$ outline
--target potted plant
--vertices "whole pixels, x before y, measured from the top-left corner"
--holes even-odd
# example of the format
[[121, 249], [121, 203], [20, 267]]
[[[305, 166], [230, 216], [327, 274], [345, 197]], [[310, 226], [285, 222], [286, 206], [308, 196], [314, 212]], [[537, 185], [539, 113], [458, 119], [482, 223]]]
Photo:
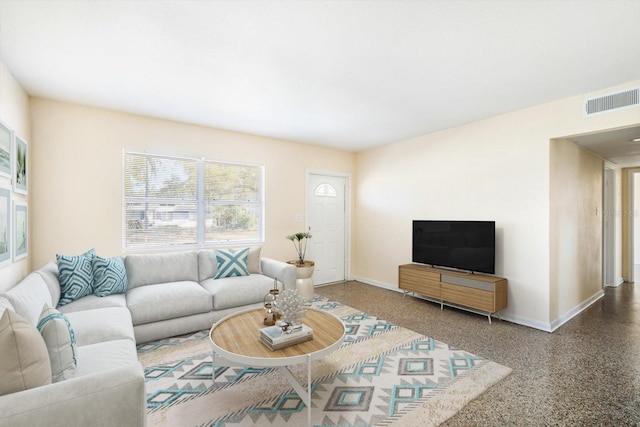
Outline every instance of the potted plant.
[[313, 273], [315, 263], [312, 261], [305, 260], [307, 245], [307, 240], [312, 237], [311, 233], [305, 232], [301, 232], [286, 236], [287, 239], [292, 241], [298, 255], [298, 259], [289, 261], [288, 263], [296, 266], [296, 285], [299, 295], [304, 299], [308, 301], [312, 300], [314, 296], [314, 285], [311, 277]]
[[[298, 260], [294, 261], [296, 265], [303, 266], [305, 265], [305, 258], [307, 246], [307, 239], [310, 239], [312, 237], [311, 233], [305, 232], [300, 232], [286, 236], [287, 239], [292, 241], [293, 245], [297, 252], [298, 256]], [[308, 261], [308, 263], [312, 263], [309, 265], [313, 265], [313, 261]]]

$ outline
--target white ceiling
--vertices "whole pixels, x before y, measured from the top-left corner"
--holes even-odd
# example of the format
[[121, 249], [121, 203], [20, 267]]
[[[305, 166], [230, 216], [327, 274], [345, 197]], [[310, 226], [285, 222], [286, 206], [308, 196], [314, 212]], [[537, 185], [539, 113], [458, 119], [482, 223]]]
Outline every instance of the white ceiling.
[[161, 118], [355, 151], [428, 133], [537, 104], [594, 91], [640, 78], [640, 1], [142, 1], [58, 1], [0, 0], [0, 57], [30, 95], [107, 108]]

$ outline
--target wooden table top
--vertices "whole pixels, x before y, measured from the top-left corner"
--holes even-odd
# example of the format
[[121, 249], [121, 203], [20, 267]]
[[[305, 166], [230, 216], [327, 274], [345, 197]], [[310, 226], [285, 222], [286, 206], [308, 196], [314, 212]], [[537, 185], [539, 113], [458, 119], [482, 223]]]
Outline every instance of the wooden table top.
[[313, 339], [308, 341], [278, 350], [272, 351], [259, 341], [260, 328], [265, 327], [263, 320], [266, 314], [264, 308], [253, 309], [230, 315], [214, 324], [210, 332], [210, 339], [215, 350], [217, 348], [225, 352], [243, 357], [265, 359], [294, 358], [316, 353], [321, 353], [330, 347], [339, 345], [342, 341], [346, 330], [343, 322], [337, 317], [324, 311], [310, 308], [306, 308], [306, 315], [300, 321], [313, 329]]

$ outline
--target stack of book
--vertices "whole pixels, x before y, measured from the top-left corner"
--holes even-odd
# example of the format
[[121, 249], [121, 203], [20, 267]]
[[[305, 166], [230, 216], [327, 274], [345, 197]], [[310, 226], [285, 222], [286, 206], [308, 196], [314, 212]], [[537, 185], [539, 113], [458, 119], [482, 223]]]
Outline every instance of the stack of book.
[[281, 326], [271, 326], [260, 329], [260, 341], [272, 351], [304, 342], [313, 339], [313, 330], [309, 327], [307, 325], [301, 324], [299, 328], [295, 329], [289, 333], [283, 333]]

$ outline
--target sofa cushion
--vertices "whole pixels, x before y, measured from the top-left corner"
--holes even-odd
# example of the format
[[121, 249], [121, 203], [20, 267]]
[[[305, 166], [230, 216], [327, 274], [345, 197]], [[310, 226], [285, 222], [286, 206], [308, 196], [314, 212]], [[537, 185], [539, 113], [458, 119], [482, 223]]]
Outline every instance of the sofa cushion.
[[118, 294], [126, 292], [128, 285], [127, 277], [124, 263], [120, 257], [106, 258], [96, 255], [93, 261], [93, 283], [94, 293], [100, 297], [102, 297], [114, 294]]
[[51, 307], [56, 307], [58, 304], [60, 298], [61, 292], [60, 284], [58, 278], [58, 268], [56, 263], [50, 261], [42, 267], [35, 272], [42, 277], [46, 284], [48, 288], [51, 295], [52, 303]]
[[37, 328], [43, 338], [47, 348], [52, 372], [52, 381], [56, 382], [68, 379], [73, 378], [76, 366], [76, 343], [74, 331], [68, 319], [61, 313], [55, 309], [45, 305], [42, 312], [38, 323]]
[[32, 272], [16, 285], [10, 289], [3, 295], [12, 305], [16, 313], [33, 325], [37, 325], [43, 306], [46, 304], [53, 306], [51, 295], [44, 280], [39, 274]]
[[216, 256], [218, 263], [215, 279], [240, 276], [245, 276], [249, 275], [247, 268], [247, 255], [250, 248], [242, 248], [244, 249], [230, 250], [216, 250]]
[[186, 281], [163, 283], [152, 286], [146, 286], [129, 289], [126, 295], [127, 305], [131, 313], [134, 325], [181, 317], [211, 311], [212, 307], [211, 295], [196, 282]]
[[141, 286], [172, 282], [189, 281], [198, 281], [198, 263], [197, 252], [192, 252], [161, 254], [128, 255], [125, 259], [125, 265], [130, 289]]
[[34, 325], [11, 310], [5, 310], [0, 319], [0, 365], [0, 396], [48, 384], [52, 382], [51, 367], [45, 342]]
[[67, 304], [82, 297], [93, 293], [93, 259], [96, 251], [92, 249], [83, 254], [75, 256], [62, 255], [58, 254], [56, 256], [58, 267], [58, 277], [61, 289], [61, 295], [59, 303], [60, 306]]
[[138, 363], [135, 343], [130, 340], [127, 339], [123, 340], [118, 340], [102, 342], [78, 347], [78, 365], [76, 369], [76, 377], [82, 377], [97, 372], [124, 366], [131, 364]]
[[128, 339], [135, 343], [131, 315], [127, 309], [122, 307], [108, 307], [102, 308], [66, 313], [68, 319], [74, 329], [78, 346], [82, 346], [106, 341]]
[[95, 294], [91, 294], [66, 305], [57, 308], [61, 313], [69, 313], [79, 311], [97, 309], [95, 308], [118, 307], [126, 308], [126, 303], [125, 294], [110, 295], [105, 297], [99, 297]]
[[218, 279], [208, 279], [201, 284], [213, 296], [213, 309], [218, 310], [262, 302], [265, 296], [273, 287], [274, 280], [266, 276], [254, 274], [244, 277], [237, 277]]

